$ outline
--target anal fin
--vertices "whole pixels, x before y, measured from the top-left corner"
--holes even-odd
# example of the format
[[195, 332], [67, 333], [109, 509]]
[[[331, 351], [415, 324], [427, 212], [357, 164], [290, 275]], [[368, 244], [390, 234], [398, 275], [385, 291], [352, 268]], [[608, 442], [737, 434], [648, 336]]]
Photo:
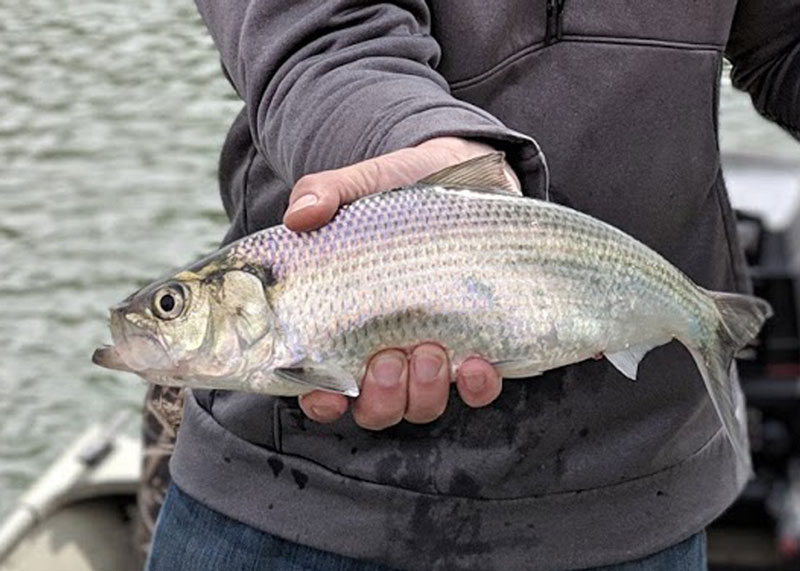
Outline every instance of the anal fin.
[[631, 346], [624, 350], [610, 353], [603, 353], [607, 360], [621, 373], [631, 380], [636, 380], [638, 371], [639, 364], [648, 352], [654, 348], [665, 343], [660, 341], [658, 342], [649, 342]]

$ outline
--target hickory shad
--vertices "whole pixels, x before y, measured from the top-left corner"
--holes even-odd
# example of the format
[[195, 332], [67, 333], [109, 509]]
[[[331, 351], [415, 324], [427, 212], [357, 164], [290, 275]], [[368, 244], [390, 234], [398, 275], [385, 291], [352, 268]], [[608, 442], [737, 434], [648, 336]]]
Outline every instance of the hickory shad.
[[528, 377], [603, 354], [624, 375], [635, 379], [638, 363], [649, 350], [677, 338], [692, 354], [720, 418], [742, 463], [747, 456], [746, 437], [735, 419], [735, 396], [727, 373], [735, 352], [755, 337], [771, 310], [764, 300], [742, 295], [707, 291], [698, 286], [658, 254], [622, 231], [587, 215], [559, 205], [519, 196], [509, 189], [500, 154], [492, 154], [452, 167], [407, 187], [366, 197], [342, 208], [327, 226], [309, 233], [295, 233], [280, 225], [252, 234], [183, 269], [136, 292], [111, 310], [113, 346], [97, 349], [93, 360], [102, 366], [134, 372], [149, 381], [169, 385], [250, 391], [279, 395], [298, 395], [318, 388], [356, 396], [366, 360], [379, 349], [435, 341], [448, 348], [455, 365], [472, 355], [482, 355], [506, 378]]

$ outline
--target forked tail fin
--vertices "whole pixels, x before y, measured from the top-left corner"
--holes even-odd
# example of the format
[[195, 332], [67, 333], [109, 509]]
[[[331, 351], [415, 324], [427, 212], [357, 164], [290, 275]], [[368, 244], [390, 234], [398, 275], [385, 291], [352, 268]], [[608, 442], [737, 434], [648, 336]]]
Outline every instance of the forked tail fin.
[[698, 339], [690, 350], [699, 369], [714, 406], [735, 451], [737, 458], [737, 465], [742, 469], [750, 470], [750, 458], [747, 443], [746, 426], [737, 420], [737, 394], [729, 377], [730, 366], [736, 353], [756, 337], [763, 324], [773, 314], [769, 303], [759, 298], [745, 295], [710, 291], [705, 291], [713, 300], [720, 316], [715, 334], [709, 339]]

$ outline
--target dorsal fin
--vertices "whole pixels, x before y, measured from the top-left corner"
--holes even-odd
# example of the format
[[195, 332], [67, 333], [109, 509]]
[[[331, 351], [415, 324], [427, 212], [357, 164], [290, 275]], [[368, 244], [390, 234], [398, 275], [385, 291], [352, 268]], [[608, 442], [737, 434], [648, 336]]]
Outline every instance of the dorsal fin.
[[505, 169], [504, 152], [494, 152], [465, 161], [432, 174], [420, 180], [418, 185], [435, 186], [440, 186], [448, 188], [467, 189], [477, 191], [521, 196], [520, 192], [512, 181]]

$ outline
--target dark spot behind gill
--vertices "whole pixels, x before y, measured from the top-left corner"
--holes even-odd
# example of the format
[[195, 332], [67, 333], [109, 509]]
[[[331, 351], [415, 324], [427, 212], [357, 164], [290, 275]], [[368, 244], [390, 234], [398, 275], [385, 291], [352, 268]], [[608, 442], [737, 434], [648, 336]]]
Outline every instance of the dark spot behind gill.
[[219, 269], [216, 269], [207, 275], [203, 279], [203, 283], [207, 285], [214, 285], [218, 286], [222, 284], [225, 276], [229, 270], [228, 268], [223, 268]]
[[251, 274], [258, 278], [262, 283], [265, 289], [277, 284], [277, 279], [272, 269], [268, 266], [245, 264], [241, 269], [241, 270]]

